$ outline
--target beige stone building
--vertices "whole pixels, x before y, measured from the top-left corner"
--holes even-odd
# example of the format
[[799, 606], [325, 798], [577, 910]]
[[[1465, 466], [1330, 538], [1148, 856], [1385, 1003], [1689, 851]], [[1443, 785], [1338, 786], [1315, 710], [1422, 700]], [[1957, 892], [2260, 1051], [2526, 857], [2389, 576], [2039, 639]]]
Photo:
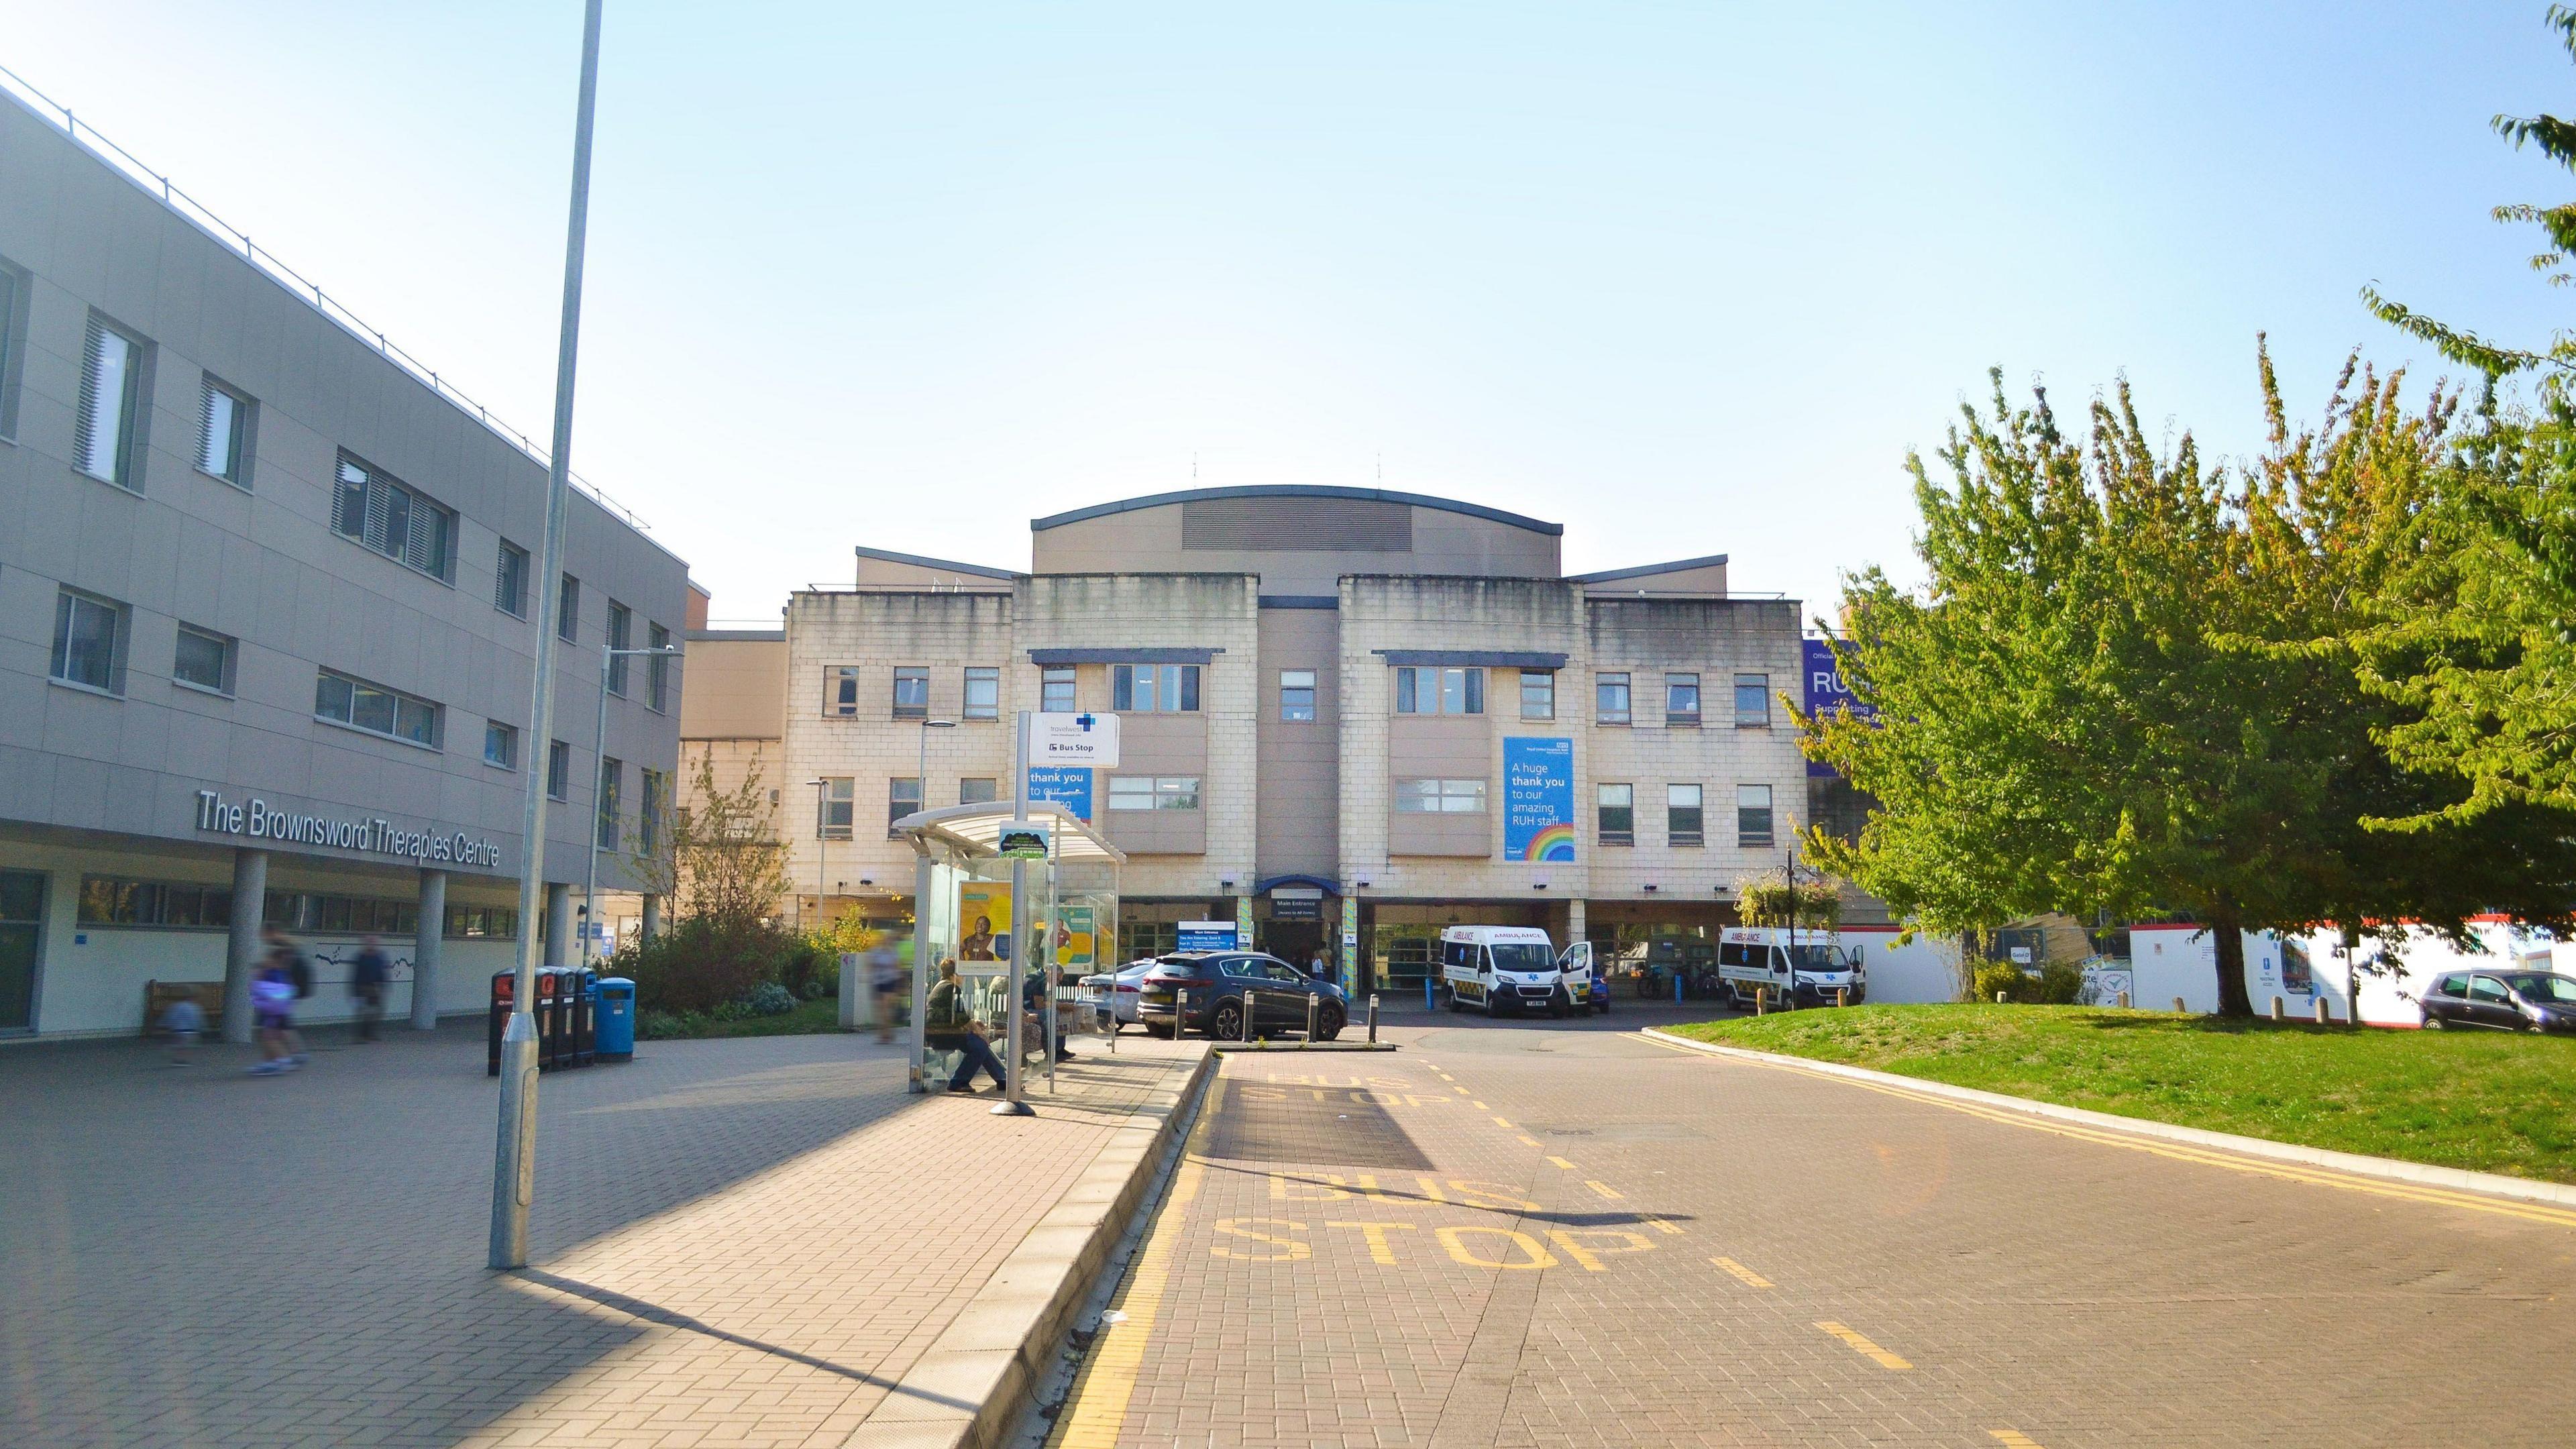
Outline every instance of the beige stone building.
[[1807, 817], [1807, 775], [1781, 695], [1798, 693], [1802, 635], [1796, 601], [1730, 597], [1723, 555], [1569, 577], [1560, 570], [1561, 526], [1459, 501], [1363, 488], [1270, 487], [1196, 490], [1127, 500], [1035, 520], [1027, 572], [860, 548], [852, 586], [794, 593], [780, 632], [693, 631], [686, 753], [770, 737], [799, 914], [909, 921], [914, 862], [886, 825], [915, 809], [1011, 796], [1012, 721], [1022, 709], [1118, 713], [1123, 761], [1097, 779], [1042, 779], [1039, 793], [1073, 801], [1125, 853], [1119, 947], [1126, 958], [1171, 946], [1182, 920], [1249, 919], [1257, 944], [1302, 963], [1321, 950], [1371, 984], [1416, 988], [1442, 924], [1530, 924], [1639, 955], [1655, 942], [1704, 941], [1733, 919], [1733, 883], [1781, 860], [1795, 823]]

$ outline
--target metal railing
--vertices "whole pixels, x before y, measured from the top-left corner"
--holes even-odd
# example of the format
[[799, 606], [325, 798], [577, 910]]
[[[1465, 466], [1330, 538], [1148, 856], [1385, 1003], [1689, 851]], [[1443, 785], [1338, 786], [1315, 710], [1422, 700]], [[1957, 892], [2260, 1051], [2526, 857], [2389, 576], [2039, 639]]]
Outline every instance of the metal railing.
[[[62, 132], [67, 138], [213, 240], [235, 252], [279, 286], [422, 383], [542, 467], [550, 466], [549, 456], [524, 434], [463, 392], [314, 283], [215, 214], [209, 207], [137, 158], [5, 66], [0, 66], [0, 89], [28, 111]], [[570, 478], [580, 492], [636, 529], [649, 532], [650, 526], [638, 514], [575, 473]]]

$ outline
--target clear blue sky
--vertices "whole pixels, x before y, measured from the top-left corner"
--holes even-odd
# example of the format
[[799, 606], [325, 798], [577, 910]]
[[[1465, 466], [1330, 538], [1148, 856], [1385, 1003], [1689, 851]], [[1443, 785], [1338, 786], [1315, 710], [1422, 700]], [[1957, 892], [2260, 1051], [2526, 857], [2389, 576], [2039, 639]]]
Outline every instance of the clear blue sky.
[[[2480, 329], [2537, 338], [2555, 303], [2520, 265], [2531, 238], [2485, 219], [2494, 202], [2566, 199], [2567, 177], [2486, 132], [2495, 111], [2576, 110], [2576, 70], [2549, 44], [2538, 3], [1827, 6], [684, 4], [610, 0], [575, 467], [641, 512], [736, 620], [771, 616], [790, 587], [846, 579], [852, 542], [1024, 568], [1030, 516], [1147, 491], [1206, 484], [1376, 480], [1561, 519], [1573, 569], [1728, 551], [1737, 587], [1829, 601], [1840, 570], [1878, 561], [1910, 574], [1906, 449], [1933, 446], [1990, 364], [2073, 405], [2124, 373], [2149, 411], [2232, 453], [2258, 442], [2253, 335], [2268, 329], [2296, 404], [2313, 409], [2346, 349], [2414, 359], [2355, 299], [2364, 282]], [[579, 11], [578, 3], [6, 2], [0, 56], [537, 437], [547, 429]]]

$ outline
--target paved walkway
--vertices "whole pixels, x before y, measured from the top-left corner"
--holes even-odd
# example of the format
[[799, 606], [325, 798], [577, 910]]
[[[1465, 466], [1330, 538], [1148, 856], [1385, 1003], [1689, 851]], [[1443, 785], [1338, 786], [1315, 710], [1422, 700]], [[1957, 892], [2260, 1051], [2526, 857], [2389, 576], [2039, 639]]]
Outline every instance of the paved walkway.
[[2073, 1135], [2016, 1114], [1952, 1110], [1935, 1100], [1656, 1046], [1627, 1031], [1654, 1016], [1623, 1006], [1607, 1023], [1415, 1018], [1386, 1032], [1406, 1048], [1392, 1057], [1303, 1061], [1228, 1056], [1182, 1164], [1051, 1435], [1058, 1446], [1363, 1446], [1856, 1445], [2007, 1446], [2566, 1445], [2572, 1435], [2557, 1368], [2576, 1332], [2576, 1214], [2500, 1199], [2490, 1209], [2385, 1196], [2382, 1182], [2195, 1150], [2114, 1134]]
[[275, 1079], [243, 1076], [247, 1055], [217, 1050], [183, 1068], [136, 1042], [0, 1050], [0, 1443], [11, 1446], [296, 1445], [835, 1445], [865, 1418], [1134, 1108], [1199, 1052], [1127, 1036], [1113, 1057], [1088, 1040], [1032, 1120], [989, 1116], [990, 1098], [908, 1097], [900, 1049], [841, 1035], [648, 1044], [634, 1063], [545, 1076], [530, 1272], [483, 1270], [496, 1100], [478, 1025], [358, 1047], [325, 1040], [308, 1070]]

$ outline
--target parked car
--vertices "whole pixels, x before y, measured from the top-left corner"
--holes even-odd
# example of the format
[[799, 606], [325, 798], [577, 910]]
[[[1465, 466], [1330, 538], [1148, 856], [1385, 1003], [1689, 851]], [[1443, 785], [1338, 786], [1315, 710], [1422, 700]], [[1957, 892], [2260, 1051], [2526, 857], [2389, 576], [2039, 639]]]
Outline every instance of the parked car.
[[1258, 952], [1179, 952], [1162, 957], [1140, 978], [1136, 1017], [1151, 1033], [1170, 1037], [1189, 1030], [1204, 1031], [1219, 1041], [1243, 1038], [1247, 996], [1256, 1004], [1255, 1035], [1306, 1029], [1309, 999], [1314, 1001], [1315, 1039], [1332, 1041], [1349, 1020], [1348, 996], [1335, 984], [1313, 978], [1280, 959]]
[[2538, 971], [2478, 971], [2444, 973], [2419, 997], [2423, 1026], [2429, 1029], [2484, 1028], [2576, 1034], [2576, 978]]
[[1083, 1001], [1094, 1009], [1097, 1029], [1113, 1034], [1130, 1024], [1139, 1023], [1138, 998], [1144, 976], [1159, 963], [1152, 957], [1124, 965], [1112, 973], [1101, 973], [1083, 977], [1080, 984]]

